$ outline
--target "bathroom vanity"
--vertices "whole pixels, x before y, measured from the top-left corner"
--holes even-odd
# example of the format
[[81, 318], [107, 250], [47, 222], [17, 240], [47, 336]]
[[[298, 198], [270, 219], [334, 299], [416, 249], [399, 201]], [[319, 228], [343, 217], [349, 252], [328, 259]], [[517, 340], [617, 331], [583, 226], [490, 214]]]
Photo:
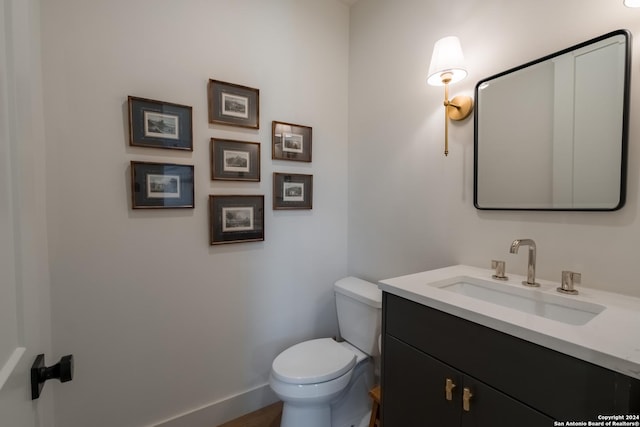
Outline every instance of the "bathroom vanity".
[[383, 291], [382, 422], [387, 427], [414, 426], [551, 426], [566, 422], [605, 422], [607, 416], [621, 416], [623, 420], [640, 423], [640, 299], [584, 288], [575, 296], [560, 295], [555, 291], [558, 284], [541, 280], [541, 288], [523, 289], [521, 276], [514, 275], [507, 281], [492, 280], [492, 271], [466, 266], [454, 266], [382, 281], [378, 284]]

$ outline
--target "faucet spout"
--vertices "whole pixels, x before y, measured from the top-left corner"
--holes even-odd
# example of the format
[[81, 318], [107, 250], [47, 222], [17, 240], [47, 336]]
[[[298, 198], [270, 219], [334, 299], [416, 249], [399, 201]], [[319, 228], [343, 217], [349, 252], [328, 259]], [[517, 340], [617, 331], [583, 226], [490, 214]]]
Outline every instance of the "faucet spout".
[[511, 244], [509, 252], [513, 254], [517, 254], [520, 246], [528, 246], [529, 249], [528, 254], [527, 280], [522, 282], [522, 284], [532, 287], [538, 287], [541, 285], [535, 281], [536, 250], [536, 245], [533, 239], [515, 239]]

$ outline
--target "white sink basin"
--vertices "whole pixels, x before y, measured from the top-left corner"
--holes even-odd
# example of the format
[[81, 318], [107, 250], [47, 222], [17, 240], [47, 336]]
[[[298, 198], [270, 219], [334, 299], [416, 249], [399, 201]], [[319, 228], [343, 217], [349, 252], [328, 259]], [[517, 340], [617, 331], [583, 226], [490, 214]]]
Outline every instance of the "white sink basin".
[[605, 307], [601, 305], [571, 299], [567, 297], [545, 293], [537, 289], [519, 288], [512, 285], [497, 283], [467, 276], [460, 276], [430, 283], [429, 285], [451, 292], [545, 318], [573, 325], [584, 325], [603, 311]]

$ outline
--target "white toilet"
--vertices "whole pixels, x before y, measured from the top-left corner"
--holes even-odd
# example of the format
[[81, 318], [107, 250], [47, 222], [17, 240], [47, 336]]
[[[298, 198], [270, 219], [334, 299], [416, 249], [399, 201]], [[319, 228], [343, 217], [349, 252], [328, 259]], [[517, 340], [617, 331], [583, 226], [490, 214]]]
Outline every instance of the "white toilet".
[[279, 398], [284, 402], [281, 427], [358, 427], [368, 424], [371, 402], [367, 391], [374, 386], [374, 366], [373, 357], [379, 356], [378, 339], [380, 332], [382, 296], [377, 285], [354, 277], [347, 277], [336, 282], [334, 287], [339, 328], [344, 341], [338, 342], [330, 338], [315, 339], [297, 344], [280, 353], [273, 361], [269, 384]]

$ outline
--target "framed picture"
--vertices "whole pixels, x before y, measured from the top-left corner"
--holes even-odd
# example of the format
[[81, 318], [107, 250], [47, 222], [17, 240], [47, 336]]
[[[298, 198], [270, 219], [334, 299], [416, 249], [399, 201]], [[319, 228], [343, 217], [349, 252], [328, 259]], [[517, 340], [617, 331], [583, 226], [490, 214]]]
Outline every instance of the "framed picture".
[[272, 121], [272, 159], [289, 160], [307, 162], [311, 162], [312, 158], [312, 128], [305, 126], [288, 123]]
[[273, 210], [296, 209], [312, 209], [313, 185], [313, 175], [296, 174], [274, 173], [273, 176]]
[[208, 99], [209, 123], [257, 129], [259, 128], [259, 90], [252, 88], [235, 84], [223, 82], [216, 80], [210, 79], [208, 86]]
[[210, 235], [210, 245], [214, 245], [243, 242], [264, 241], [264, 195], [227, 195], [223, 196], [209, 195]]
[[176, 164], [143, 162], [131, 161], [131, 179], [132, 209], [155, 208], [194, 208], [194, 166]]
[[211, 138], [211, 180], [257, 181], [260, 181], [260, 143], [238, 141], [225, 139]]
[[185, 150], [193, 151], [192, 134], [192, 107], [171, 103], [129, 96], [128, 100], [129, 120], [129, 140], [131, 146], [136, 146]]

